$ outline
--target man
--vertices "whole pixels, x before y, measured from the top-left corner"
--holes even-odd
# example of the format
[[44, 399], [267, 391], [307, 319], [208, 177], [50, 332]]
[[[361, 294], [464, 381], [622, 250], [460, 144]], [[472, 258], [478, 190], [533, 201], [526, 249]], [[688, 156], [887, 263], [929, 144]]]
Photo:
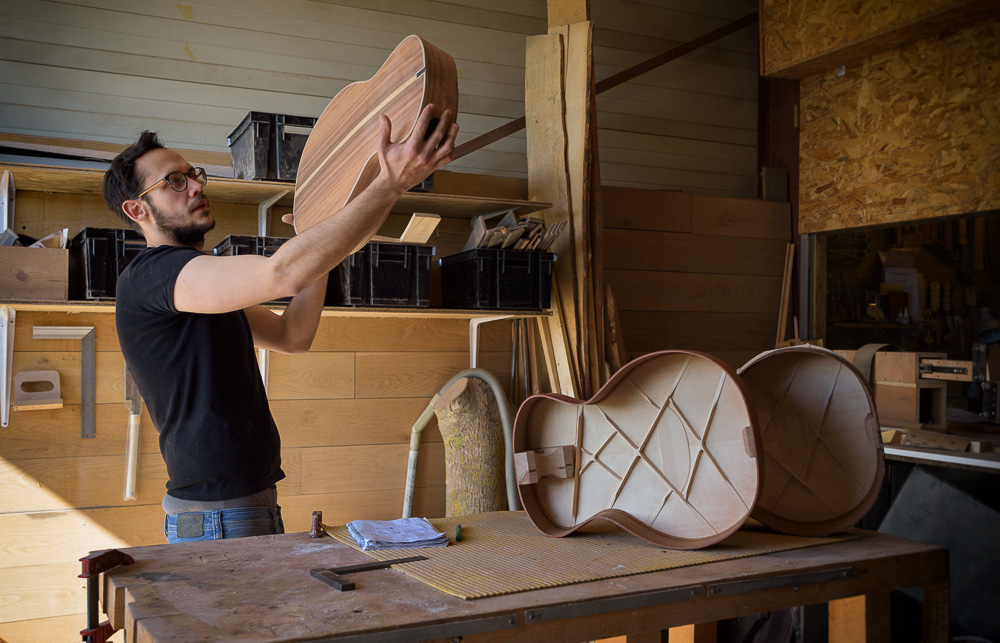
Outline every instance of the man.
[[[313, 342], [323, 304], [328, 273], [380, 228], [397, 197], [450, 160], [458, 128], [447, 110], [429, 137], [414, 136], [402, 144], [390, 143], [391, 123], [382, 115], [377, 150], [381, 171], [371, 185], [340, 211], [284, 243], [274, 255], [217, 257], [202, 253], [205, 234], [215, 226], [204, 191], [206, 174], [160, 144], [153, 132], [146, 132], [114, 160], [104, 179], [104, 198], [109, 208], [144, 235], [147, 244], [117, 280], [116, 323], [122, 352], [156, 428], [169, 479], [163, 502], [165, 535], [169, 543], [277, 533], [284, 533], [275, 484], [284, 477], [280, 464], [280, 442], [257, 367], [254, 346], [291, 354], [307, 351]], [[261, 302], [293, 296], [281, 316], [261, 306]], [[421, 112], [413, 131], [426, 132], [432, 121], [433, 105]]]

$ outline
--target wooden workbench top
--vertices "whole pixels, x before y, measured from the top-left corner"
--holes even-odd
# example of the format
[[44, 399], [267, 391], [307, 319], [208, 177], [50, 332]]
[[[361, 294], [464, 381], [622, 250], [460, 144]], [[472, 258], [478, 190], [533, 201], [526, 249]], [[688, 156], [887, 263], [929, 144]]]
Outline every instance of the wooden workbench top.
[[372, 558], [330, 538], [312, 539], [305, 532], [274, 536], [124, 549], [136, 563], [103, 574], [103, 604], [115, 627], [126, 627], [129, 642], [256, 640], [260, 641], [302, 641], [347, 636], [368, 640], [416, 640], [462, 636], [464, 640], [588, 640], [630, 632], [640, 632], [905, 587], [947, 583], [947, 552], [940, 548], [882, 534], [811, 548], [468, 601], [450, 596], [391, 568], [353, 574], [356, 590], [341, 593], [311, 577], [308, 570], [370, 562]]

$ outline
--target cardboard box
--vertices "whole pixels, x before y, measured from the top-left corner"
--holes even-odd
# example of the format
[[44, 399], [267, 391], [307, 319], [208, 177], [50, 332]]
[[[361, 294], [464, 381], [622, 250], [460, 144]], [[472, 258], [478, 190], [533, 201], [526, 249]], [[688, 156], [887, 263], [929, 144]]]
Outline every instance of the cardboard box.
[[15, 247], [0, 247], [0, 299], [9, 300], [68, 300], [68, 269], [69, 255], [68, 250]]

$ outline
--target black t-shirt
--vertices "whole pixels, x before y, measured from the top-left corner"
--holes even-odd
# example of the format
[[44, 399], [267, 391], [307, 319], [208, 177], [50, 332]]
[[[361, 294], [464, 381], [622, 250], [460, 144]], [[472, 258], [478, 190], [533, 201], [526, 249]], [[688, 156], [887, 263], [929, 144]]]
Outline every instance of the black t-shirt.
[[280, 466], [280, 439], [270, 411], [255, 355], [250, 327], [243, 310], [222, 314], [197, 314], [177, 311], [173, 304], [174, 285], [181, 269], [201, 252], [187, 247], [161, 246], [142, 250], [118, 278], [115, 322], [123, 354], [159, 435], [160, 449], [168, 470], [168, 495], [187, 500], [224, 500], [259, 492], [285, 477]]

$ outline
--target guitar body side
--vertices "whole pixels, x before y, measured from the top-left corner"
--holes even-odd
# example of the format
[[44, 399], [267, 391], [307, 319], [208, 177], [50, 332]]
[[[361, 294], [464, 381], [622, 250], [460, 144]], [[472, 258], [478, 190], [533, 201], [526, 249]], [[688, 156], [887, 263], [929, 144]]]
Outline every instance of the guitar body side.
[[373, 77], [347, 86], [333, 98], [316, 123], [304, 149], [297, 173], [294, 212], [294, 228], [300, 233], [336, 213], [373, 181], [379, 172], [376, 148], [379, 132], [378, 116], [385, 113], [392, 123], [393, 142], [399, 143], [416, 134], [413, 130], [416, 120], [424, 106], [433, 102], [438, 117], [447, 108], [457, 112], [457, 73], [453, 59], [446, 53], [415, 36], [409, 36], [400, 43]]

